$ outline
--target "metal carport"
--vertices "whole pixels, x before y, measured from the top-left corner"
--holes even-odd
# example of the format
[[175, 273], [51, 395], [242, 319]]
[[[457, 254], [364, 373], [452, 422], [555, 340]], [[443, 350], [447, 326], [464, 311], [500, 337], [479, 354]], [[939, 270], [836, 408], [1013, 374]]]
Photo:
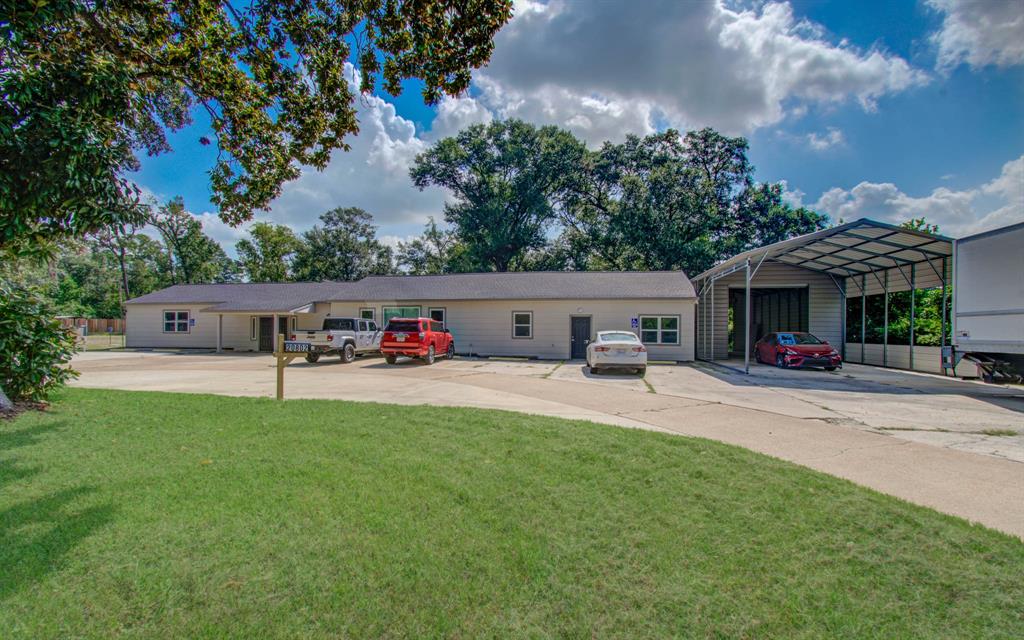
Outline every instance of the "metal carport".
[[[715, 284], [724, 278], [744, 273], [744, 369], [748, 374], [751, 349], [751, 285], [764, 265], [774, 264], [826, 275], [834, 286], [839, 298], [839, 322], [844, 357], [846, 342], [846, 299], [849, 288], [855, 289], [862, 298], [861, 344], [862, 362], [865, 338], [864, 300], [870, 290], [880, 290], [885, 296], [883, 364], [887, 366], [889, 293], [911, 290], [910, 347], [910, 368], [913, 369], [914, 333], [914, 291], [920, 287], [943, 286], [943, 308], [946, 309], [946, 288], [951, 272], [952, 240], [944, 236], [900, 227], [865, 218], [738, 254], [693, 278], [698, 294], [697, 326], [696, 337], [699, 352], [702, 339], [707, 343], [710, 334], [710, 358], [706, 347], [703, 352], [704, 359], [716, 359], [715, 328], [727, 323], [715, 303]], [[946, 314], [942, 313], [942, 347], [946, 346]]]

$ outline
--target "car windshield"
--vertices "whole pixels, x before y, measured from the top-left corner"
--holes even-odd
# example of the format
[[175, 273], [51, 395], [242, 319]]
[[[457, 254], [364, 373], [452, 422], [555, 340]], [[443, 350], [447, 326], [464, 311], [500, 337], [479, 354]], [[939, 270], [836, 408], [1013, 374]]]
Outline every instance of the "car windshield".
[[399, 320], [391, 319], [389, 322], [385, 330], [391, 332], [419, 332], [419, 323], [415, 320]]
[[781, 345], [819, 345], [824, 343], [812, 334], [806, 333], [780, 333], [778, 336], [778, 343]]
[[616, 332], [614, 333], [603, 333], [600, 337], [602, 341], [611, 342], [637, 342], [638, 340], [634, 334], [626, 332]]

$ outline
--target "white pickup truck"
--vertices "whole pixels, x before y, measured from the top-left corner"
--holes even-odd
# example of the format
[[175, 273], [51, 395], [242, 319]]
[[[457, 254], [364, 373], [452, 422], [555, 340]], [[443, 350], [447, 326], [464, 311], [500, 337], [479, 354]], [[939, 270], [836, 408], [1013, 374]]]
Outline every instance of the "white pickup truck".
[[297, 331], [290, 336], [291, 342], [309, 343], [310, 347], [306, 354], [306, 360], [311, 363], [317, 362], [321, 355], [339, 354], [343, 363], [351, 363], [358, 354], [379, 353], [382, 334], [375, 321], [359, 318], [324, 318], [322, 330], [313, 330]]

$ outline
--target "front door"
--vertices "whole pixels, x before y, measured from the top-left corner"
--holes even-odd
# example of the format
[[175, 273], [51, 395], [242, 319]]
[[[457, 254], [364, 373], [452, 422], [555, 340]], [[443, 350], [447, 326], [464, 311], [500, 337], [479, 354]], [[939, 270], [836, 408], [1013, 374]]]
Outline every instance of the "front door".
[[571, 359], [585, 359], [587, 346], [589, 344], [591, 333], [591, 317], [571, 317]]
[[273, 352], [274, 336], [273, 317], [259, 317], [259, 350], [262, 352]]

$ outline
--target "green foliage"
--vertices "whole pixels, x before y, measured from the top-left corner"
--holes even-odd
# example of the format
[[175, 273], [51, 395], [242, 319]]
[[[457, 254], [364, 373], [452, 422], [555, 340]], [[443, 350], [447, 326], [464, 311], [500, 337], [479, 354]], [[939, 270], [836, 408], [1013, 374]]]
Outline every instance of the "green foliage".
[[408, 242], [399, 242], [396, 260], [396, 264], [409, 274], [414, 275], [440, 274], [458, 272], [467, 272], [472, 270], [467, 254], [466, 245], [459, 240], [453, 230], [440, 230], [432, 216], [426, 224], [423, 235]]
[[416, 187], [441, 186], [454, 193], [456, 201], [445, 205], [445, 219], [452, 224], [460, 240], [464, 243], [469, 269], [476, 271], [507, 271], [522, 268], [520, 262], [527, 251], [543, 247], [546, 243], [545, 232], [556, 218], [558, 202], [579, 170], [585, 153], [584, 145], [570, 133], [553, 126], [539, 127], [517, 120], [510, 120], [470, 126], [456, 135], [439, 141], [416, 159], [410, 174]]
[[[445, 94], [455, 95], [468, 88], [471, 70], [485, 63], [492, 52], [494, 35], [511, 16], [511, 0], [384, 0], [305, 2], [255, 0], [239, 8], [214, 0], [137, 0], [131, 2], [7, 1], [1, 5], [0, 141], [6, 153], [0, 177], [0, 248], [27, 251], [49, 237], [79, 236], [119, 222], [140, 222], [145, 212], [126, 173], [138, 168], [137, 152], [156, 154], [170, 150], [167, 133], [189, 125], [197, 111], [208, 124], [220, 154], [211, 174], [212, 197], [225, 221], [236, 225], [279, 195], [283, 183], [298, 176], [301, 164], [323, 169], [335, 149], [347, 149], [346, 137], [358, 131], [354, 103], [359, 91], [372, 92], [380, 75], [385, 89], [397, 95], [405, 78], [422, 78], [424, 99], [431, 104]], [[347, 76], [345, 60], [357, 58], [361, 77]]]
[[37, 288], [23, 286], [5, 278], [0, 278], [0, 389], [13, 401], [23, 400], [42, 401], [54, 390], [76, 375], [67, 365], [74, 353], [75, 339], [74, 334], [60, 325], [53, 306]]
[[148, 220], [161, 234], [165, 243], [171, 284], [185, 284], [230, 282], [239, 281], [241, 274], [237, 263], [229, 258], [219, 244], [205, 234], [200, 223], [195, 217], [185, 210], [182, 197], [176, 197], [149, 214]]
[[286, 226], [260, 222], [253, 225], [249, 230], [250, 239], [244, 239], [235, 244], [240, 263], [250, 282], [282, 282], [288, 280], [291, 258], [302, 245], [292, 230]]
[[346, 281], [358, 280], [368, 275], [394, 273], [391, 248], [381, 244], [376, 238], [376, 228], [369, 213], [359, 208], [349, 207], [333, 209], [319, 216], [323, 225], [317, 225], [302, 234], [302, 242], [296, 252], [292, 265], [295, 279], [306, 281], [321, 281], [325, 280]]
[[744, 138], [729, 138], [710, 129], [688, 132], [683, 138], [674, 130], [641, 138], [629, 135], [623, 144], [605, 143], [601, 149], [589, 154], [575, 187], [566, 201], [567, 214], [563, 243], [578, 268], [647, 269], [680, 269], [695, 275], [723, 258], [745, 250], [825, 227], [827, 218], [805, 209], [794, 209], [782, 200], [782, 185], [754, 183], [753, 168], [747, 158], [748, 143]]

